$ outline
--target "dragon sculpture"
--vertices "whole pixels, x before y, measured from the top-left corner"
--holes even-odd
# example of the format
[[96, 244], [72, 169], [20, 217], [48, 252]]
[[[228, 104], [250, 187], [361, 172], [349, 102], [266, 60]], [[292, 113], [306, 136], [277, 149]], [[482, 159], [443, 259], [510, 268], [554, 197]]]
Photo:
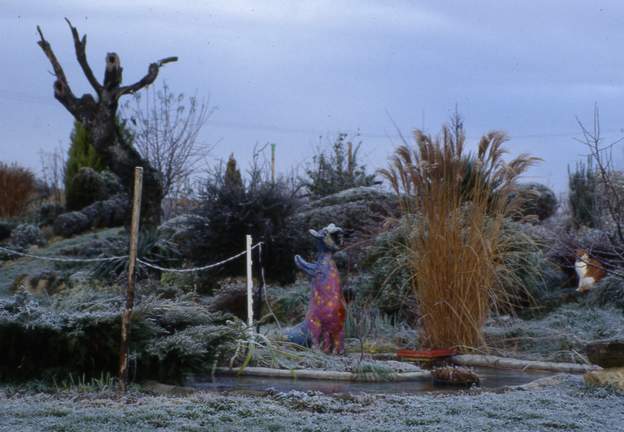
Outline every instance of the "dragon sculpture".
[[306, 262], [300, 255], [295, 255], [295, 262], [297, 267], [309, 276], [311, 283], [311, 294], [307, 313], [304, 321], [289, 331], [287, 337], [289, 341], [302, 345], [320, 348], [327, 353], [341, 354], [344, 350], [344, 326], [346, 313], [345, 302], [341, 288], [340, 277], [332, 254], [341, 248], [345, 234], [344, 230], [332, 224], [318, 231], [310, 229], [309, 233], [316, 239], [317, 251], [317, 260], [313, 263]]

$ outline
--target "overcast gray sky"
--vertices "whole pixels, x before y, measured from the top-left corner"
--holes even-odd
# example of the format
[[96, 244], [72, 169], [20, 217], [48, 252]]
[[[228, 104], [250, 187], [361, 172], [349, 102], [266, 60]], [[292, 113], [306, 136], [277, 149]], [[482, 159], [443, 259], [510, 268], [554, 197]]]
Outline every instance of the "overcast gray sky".
[[135, 0], [77, 1], [0, 0], [0, 161], [15, 161], [39, 169], [38, 151], [67, 143], [72, 124], [71, 116], [53, 98], [51, 68], [37, 44], [36, 24], [40, 25], [63, 64], [75, 94], [90, 90], [74, 59], [71, 36], [63, 17], [68, 17], [81, 33], [88, 33], [88, 55], [93, 69], [102, 76], [104, 54], [115, 50], [121, 57], [126, 82], [141, 78], [150, 62], [174, 54], [180, 61], [163, 67], [159, 80], [165, 79], [174, 91], [206, 97], [217, 108], [201, 137], [204, 141], [217, 144], [212, 157], [223, 158], [232, 152], [245, 163], [255, 143], [277, 142], [279, 168], [282, 172], [310, 158], [321, 135], [361, 131], [365, 158], [371, 168], [383, 165], [397, 143], [393, 120], [406, 135], [416, 126], [435, 133], [457, 104], [472, 140], [490, 129], [504, 129], [512, 138], [508, 146], [512, 154], [529, 151], [545, 160], [530, 176], [561, 191], [566, 189], [566, 167], [582, 157], [585, 149], [572, 138], [578, 135], [575, 116], [590, 120], [594, 102], [600, 105], [604, 135], [615, 139], [623, 127], [622, 108], [624, 100], [624, 1], [525, 0], [429, 1], [310, 0], [304, 1], [199, 1]]

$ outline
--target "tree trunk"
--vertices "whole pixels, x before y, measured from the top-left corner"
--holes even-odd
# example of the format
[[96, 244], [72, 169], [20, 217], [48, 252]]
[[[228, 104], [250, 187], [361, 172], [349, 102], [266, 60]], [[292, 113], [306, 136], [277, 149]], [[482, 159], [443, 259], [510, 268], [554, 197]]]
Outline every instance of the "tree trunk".
[[113, 117], [113, 123], [101, 123], [87, 126], [87, 130], [92, 130], [91, 135], [93, 146], [109, 169], [119, 177], [126, 190], [132, 191], [134, 168], [138, 166], [143, 167], [143, 189], [141, 209], [141, 226], [156, 227], [160, 224], [161, 214], [161, 204], [163, 197], [162, 179], [160, 173], [150, 165], [148, 161], [142, 158], [132, 144], [125, 141], [116, 121]]
[[71, 31], [75, 47], [76, 57], [87, 79], [95, 91], [97, 98], [88, 93], [79, 98], [74, 95], [69, 85], [63, 69], [56, 57], [49, 43], [45, 40], [41, 29], [37, 27], [40, 37], [38, 43], [53, 67], [56, 78], [54, 85], [55, 98], [88, 130], [94, 148], [112, 172], [118, 175], [131, 197], [134, 167], [141, 166], [144, 170], [144, 190], [142, 202], [141, 219], [142, 226], [155, 227], [159, 225], [161, 216], [161, 203], [163, 196], [162, 182], [159, 173], [133, 148], [132, 143], [126, 142], [119, 128], [117, 117], [119, 99], [126, 94], [132, 94], [154, 82], [161, 66], [167, 63], [177, 61], [177, 57], [169, 57], [149, 65], [147, 74], [136, 83], [126, 86], [121, 86], [123, 69], [118, 55], [114, 53], [107, 54], [103, 85], [96, 79], [87, 61], [86, 54], [86, 35], [80, 38], [77, 29], [66, 19]]

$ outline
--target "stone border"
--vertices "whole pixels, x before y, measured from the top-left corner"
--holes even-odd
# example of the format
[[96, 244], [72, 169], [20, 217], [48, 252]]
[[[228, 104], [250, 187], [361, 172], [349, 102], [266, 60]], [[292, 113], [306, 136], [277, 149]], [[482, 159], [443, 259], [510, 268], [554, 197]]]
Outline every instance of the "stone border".
[[563, 363], [525, 360], [501, 357], [489, 355], [465, 354], [453, 356], [450, 360], [455, 364], [463, 366], [485, 367], [505, 369], [536, 370], [570, 373], [584, 373], [603, 369], [599, 366], [593, 365], [587, 365], [572, 363]]
[[426, 381], [431, 380], [431, 374], [429, 371], [407, 372], [401, 372], [388, 374], [386, 379], [379, 380], [367, 379], [368, 373], [359, 374], [350, 372], [318, 370], [312, 369], [278, 369], [263, 367], [247, 367], [242, 370], [238, 368], [219, 367], [215, 369], [216, 374], [267, 377], [297, 379], [307, 379], [324, 380], [347, 381], [353, 382], [357, 381], [361, 382], [394, 381]]

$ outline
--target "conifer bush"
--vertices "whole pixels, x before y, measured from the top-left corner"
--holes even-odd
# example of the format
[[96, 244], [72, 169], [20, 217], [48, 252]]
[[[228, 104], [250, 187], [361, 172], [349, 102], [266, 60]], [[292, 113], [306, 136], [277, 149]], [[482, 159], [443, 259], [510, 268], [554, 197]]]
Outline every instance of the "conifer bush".
[[343, 190], [361, 186], [371, 186], [375, 184], [375, 175], [367, 173], [366, 166], [359, 163], [358, 159], [361, 143], [353, 144], [353, 138], [358, 139], [358, 134], [351, 138], [345, 133], [339, 133], [329, 150], [320, 150], [313, 158], [313, 163], [306, 170], [306, 178], [301, 181], [314, 199], [334, 194]]
[[600, 218], [599, 181], [598, 176], [593, 167], [591, 159], [586, 163], [578, 162], [573, 173], [568, 167], [568, 179], [569, 191], [568, 200], [569, 208], [573, 222], [576, 227], [585, 226], [589, 228], [598, 228], [600, 224]]
[[[231, 155], [225, 169], [217, 168], [205, 182], [201, 197], [201, 206], [198, 212], [204, 219], [195, 223], [194, 230], [196, 237], [192, 258], [198, 265], [217, 261], [235, 255], [245, 249], [245, 235], [252, 235], [254, 243], [263, 242], [263, 251], [262, 262], [265, 269], [267, 278], [282, 283], [294, 282], [296, 271], [292, 257], [298, 252], [297, 245], [309, 227], [292, 226], [291, 218], [299, 204], [295, 189], [284, 179], [277, 179], [274, 183], [265, 170], [256, 166], [249, 171], [247, 181], [244, 181], [235, 159]], [[209, 272], [212, 277], [234, 276], [244, 274], [244, 265], [237, 260]], [[254, 252], [254, 262], [259, 262], [258, 248]]]
[[[120, 191], [119, 181], [113, 174], [104, 171], [108, 168], [91, 143], [88, 131], [81, 123], [76, 121], [70, 137], [70, 145], [64, 174], [65, 194], [66, 206], [68, 210], [80, 210], [98, 200], [104, 199], [112, 194]], [[124, 120], [117, 120], [118, 131], [126, 142], [132, 143], [133, 137]]]
[[[14, 380], [51, 377], [64, 378], [70, 373], [94, 378], [107, 373], [116, 377], [119, 359], [120, 311], [124, 299], [115, 290], [97, 289], [90, 287], [80, 287], [55, 297], [50, 305], [26, 295], [0, 300], [0, 352], [5, 353], [0, 358], [0, 380]], [[138, 379], [157, 379], [167, 381], [179, 381], [186, 373], [197, 372], [208, 373], [215, 360], [228, 361], [238, 339], [243, 337], [242, 326], [227, 322], [233, 317], [224, 314], [207, 312], [206, 308], [187, 297], [179, 297], [172, 300], [146, 295], [138, 298], [133, 315], [130, 347], [132, 360], [132, 376]]]
[[618, 269], [618, 271], [608, 275], [591, 289], [588, 295], [587, 300], [588, 304], [595, 307], [615, 307], [624, 310], [624, 277], [622, 274], [622, 270]]
[[526, 221], [542, 221], [554, 215], [558, 206], [558, 201], [553, 191], [545, 185], [533, 182], [529, 183], [518, 184], [517, 191], [512, 195], [519, 195], [518, 198], [521, 202], [515, 215], [514, 219]]
[[88, 131], [80, 122], [76, 121], [70, 137], [70, 144], [65, 172], [65, 185], [66, 205], [69, 210], [78, 210], [94, 201], [84, 204], [85, 200], [83, 192], [74, 188], [81, 188], [81, 184], [74, 184], [74, 178], [79, 172], [81, 168], [90, 168], [96, 172], [103, 170], [105, 166], [101, 159], [97, 154], [95, 149], [91, 144]]

